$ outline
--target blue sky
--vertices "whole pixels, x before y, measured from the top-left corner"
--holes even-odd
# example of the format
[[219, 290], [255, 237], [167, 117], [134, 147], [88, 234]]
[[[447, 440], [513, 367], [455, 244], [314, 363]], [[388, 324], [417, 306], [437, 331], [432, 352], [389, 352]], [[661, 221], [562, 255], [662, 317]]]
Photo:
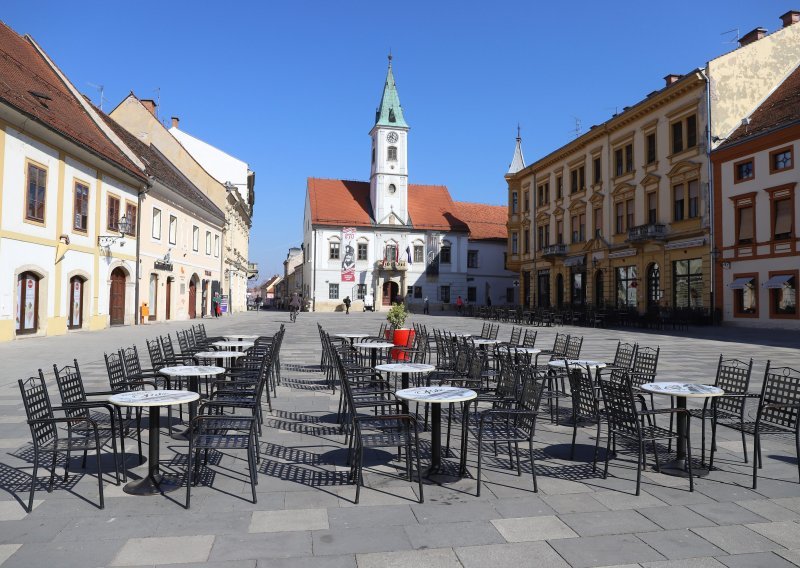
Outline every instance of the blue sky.
[[799, 5], [776, 0], [678, 0], [656, 3], [628, 0], [597, 2], [472, 1], [417, 1], [391, 2], [332, 0], [258, 1], [167, 1], [105, 2], [42, 0], [33, 9], [30, 0], [3, 0], [0, 18], [20, 33], [33, 35], [79, 88], [97, 102], [99, 96], [90, 83], [104, 85], [107, 112], [132, 90], [142, 98], [161, 97], [160, 118], [180, 116], [182, 129], [248, 162], [256, 172], [256, 205], [250, 247], [251, 259], [260, 263], [262, 277], [280, 271], [288, 248], [301, 242], [306, 177], [369, 179], [370, 131], [383, 85], [389, 48], [394, 56], [394, 72], [408, 125], [410, 182], [446, 184], [456, 200], [505, 204], [504, 175], [512, 155], [517, 122], [522, 126], [523, 150], [529, 163], [574, 138], [577, 118], [583, 131], [663, 85], [663, 76], [703, 66], [707, 60], [734, 48], [737, 27], [741, 36], [759, 25], [773, 31], [781, 26], [778, 16]]

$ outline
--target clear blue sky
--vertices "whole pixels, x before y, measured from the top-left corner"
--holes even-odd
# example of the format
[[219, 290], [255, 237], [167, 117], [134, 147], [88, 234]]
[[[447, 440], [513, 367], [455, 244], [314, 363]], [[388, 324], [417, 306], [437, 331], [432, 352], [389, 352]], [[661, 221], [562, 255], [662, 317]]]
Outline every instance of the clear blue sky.
[[663, 86], [663, 75], [688, 71], [735, 47], [735, 33], [720, 35], [737, 27], [742, 35], [760, 25], [772, 31], [780, 27], [779, 15], [800, 5], [782, 0], [677, 0], [655, 3], [638, 0], [550, 2], [518, 1], [431, 1], [378, 2], [371, 0], [218, 1], [138, 0], [130, 2], [65, 0], [3, 0], [0, 17], [19, 33], [33, 35], [81, 90], [97, 102], [99, 96], [89, 83], [104, 84], [108, 111], [132, 90], [143, 99], [161, 95], [160, 117], [180, 116], [182, 129], [248, 162], [256, 174], [256, 205], [250, 247], [251, 259], [260, 263], [262, 278], [280, 270], [288, 248], [301, 242], [306, 177], [369, 179], [370, 131], [383, 85], [389, 48], [393, 51], [395, 76], [410, 131], [409, 166], [411, 182], [446, 184], [455, 199], [503, 204], [506, 195], [503, 175], [511, 159], [517, 123], [522, 125], [523, 147], [528, 164], [573, 138], [576, 116], [585, 130]]

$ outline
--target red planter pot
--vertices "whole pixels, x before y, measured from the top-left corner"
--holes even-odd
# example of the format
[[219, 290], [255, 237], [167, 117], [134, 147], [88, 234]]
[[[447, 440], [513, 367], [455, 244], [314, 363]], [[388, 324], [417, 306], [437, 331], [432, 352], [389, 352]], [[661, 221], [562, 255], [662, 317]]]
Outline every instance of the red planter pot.
[[[414, 329], [398, 329], [392, 330], [390, 329], [385, 331], [385, 337], [395, 345], [412, 348], [414, 340], [415, 334]], [[401, 350], [397, 349], [392, 349], [390, 354], [392, 359], [398, 361], [405, 361], [411, 358]]]

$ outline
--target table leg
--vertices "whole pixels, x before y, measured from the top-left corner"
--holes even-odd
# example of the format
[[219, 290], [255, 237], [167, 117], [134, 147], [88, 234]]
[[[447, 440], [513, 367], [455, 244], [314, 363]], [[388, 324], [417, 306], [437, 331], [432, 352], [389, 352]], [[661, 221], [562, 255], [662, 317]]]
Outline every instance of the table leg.
[[438, 473], [441, 469], [441, 420], [442, 404], [435, 403], [431, 405], [431, 425], [432, 423], [431, 436], [432, 447], [431, 454], [431, 467], [429, 473]]
[[[677, 450], [676, 458], [666, 464], [661, 464], [661, 473], [668, 475], [683, 477], [688, 477], [688, 471], [685, 465], [687, 455], [686, 434], [689, 417], [684, 413], [677, 413], [676, 418], [678, 440], [676, 444]], [[693, 470], [692, 472], [694, 477], [702, 477], [708, 475], [708, 469], [699, 467], [695, 467], [693, 461]], [[686, 397], [676, 396], [676, 408], [681, 409], [687, 409], [687, 404]]]
[[130, 482], [123, 487], [124, 492], [134, 495], [150, 495], [163, 493], [173, 491], [180, 488], [180, 484], [165, 479], [159, 470], [160, 450], [160, 406], [151, 406], [149, 412], [149, 430], [148, 471], [147, 476], [139, 480]]
[[462, 410], [462, 422], [461, 445], [460, 465], [459, 472], [461, 477], [465, 477], [467, 473], [466, 460], [467, 462], [468, 431], [469, 417], [471, 402], [467, 401], [463, 403]]
[[377, 349], [371, 349], [371, 366], [373, 370], [377, 365]]
[[[195, 376], [189, 378], [189, 390], [198, 394], [200, 394], [199, 381], [199, 377]], [[189, 403], [189, 422], [191, 423], [197, 414], [198, 402], [194, 400], [194, 402]], [[180, 438], [188, 439], [189, 432], [190, 428], [188, 427], [178, 434]]]
[[[401, 373], [401, 389], [409, 389], [409, 373]], [[401, 403], [403, 410], [403, 414], [409, 414], [409, 409], [408, 402], [402, 399]]]

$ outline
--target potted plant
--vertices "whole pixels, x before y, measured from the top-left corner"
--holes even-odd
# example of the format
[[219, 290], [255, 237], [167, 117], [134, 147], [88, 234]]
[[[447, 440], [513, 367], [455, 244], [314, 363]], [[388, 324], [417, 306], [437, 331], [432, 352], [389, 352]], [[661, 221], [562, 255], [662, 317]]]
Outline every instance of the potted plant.
[[[387, 320], [392, 328], [386, 331], [386, 338], [391, 340], [393, 344], [404, 347], [413, 347], [414, 333], [413, 329], [403, 327], [409, 315], [409, 313], [403, 303], [393, 303], [390, 309], [387, 313]], [[408, 355], [399, 349], [392, 349], [391, 357], [396, 360], [404, 360], [408, 359]]]

